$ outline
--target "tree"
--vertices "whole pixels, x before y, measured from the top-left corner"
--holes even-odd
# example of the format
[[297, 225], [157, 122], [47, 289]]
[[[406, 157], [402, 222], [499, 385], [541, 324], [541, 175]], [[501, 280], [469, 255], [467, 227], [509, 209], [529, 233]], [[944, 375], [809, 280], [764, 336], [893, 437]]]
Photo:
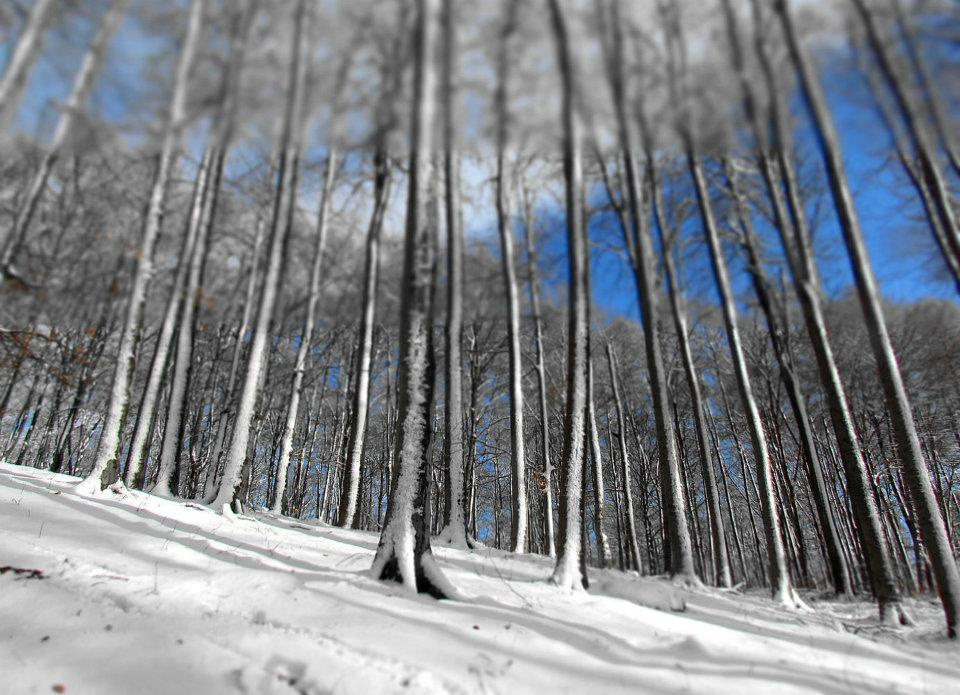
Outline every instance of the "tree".
[[26, 84], [43, 44], [44, 35], [50, 15], [56, 4], [55, 0], [37, 0], [33, 4], [25, 26], [13, 50], [5, 71], [0, 79], [0, 133], [6, 133], [18, 109]]
[[583, 509], [582, 502], [585, 450], [588, 353], [588, 307], [589, 288], [587, 284], [586, 265], [589, 261], [583, 197], [582, 128], [577, 110], [576, 83], [566, 16], [560, 0], [550, 0], [549, 6], [558, 65], [562, 83], [562, 115], [567, 237], [570, 282], [567, 339], [567, 376], [562, 451], [563, 485], [560, 503], [560, 542], [557, 552], [557, 560], [551, 581], [566, 591], [587, 587], [587, 578], [583, 559]]
[[444, 2], [442, 11], [443, 43], [442, 57], [443, 65], [442, 74], [445, 199], [445, 221], [447, 233], [446, 266], [447, 278], [447, 319], [445, 332], [444, 417], [444, 447], [443, 454], [446, 470], [444, 496], [443, 528], [439, 535], [440, 542], [461, 547], [467, 543], [465, 506], [462, 375], [463, 311], [463, 226], [460, 193], [460, 157], [457, 145], [456, 119], [459, 113], [455, 83], [455, 74], [458, 68], [459, 50], [453, 2]]
[[527, 525], [526, 455], [525, 451], [521, 354], [520, 349], [520, 322], [519, 295], [514, 264], [513, 211], [511, 192], [512, 184], [507, 168], [507, 159], [509, 146], [508, 105], [511, 56], [510, 43], [516, 28], [516, 17], [519, 3], [507, 0], [507, 16], [501, 31], [497, 72], [496, 108], [498, 121], [497, 134], [497, 168], [495, 177], [497, 221], [500, 242], [503, 278], [506, 291], [509, 365], [511, 464], [511, 543], [515, 552], [524, 552], [526, 548]]
[[403, 263], [400, 327], [400, 352], [396, 454], [397, 468], [383, 528], [371, 571], [375, 579], [396, 581], [410, 591], [429, 594], [437, 598], [457, 596], [456, 592], [437, 565], [430, 548], [430, 476], [428, 470], [433, 443], [431, 420], [434, 391], [435, 364], [432, 344], [437, 230], [431, 223], [429, 191], [434, 148], [432, 129], [435, 107], [435, 56], [439, 23], [439, 0], [417, 0], [409, 172]]

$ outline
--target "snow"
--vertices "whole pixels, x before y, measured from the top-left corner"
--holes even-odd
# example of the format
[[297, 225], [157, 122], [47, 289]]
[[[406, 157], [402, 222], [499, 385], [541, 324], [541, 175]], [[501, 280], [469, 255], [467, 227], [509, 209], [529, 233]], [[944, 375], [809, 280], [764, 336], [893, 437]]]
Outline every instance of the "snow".
[[88, 497], [75, 493], [76, 478], [0, 463], [0, 566], [42, 570], [42, 580], [9, 571], [0, 574], [0, 669], [5, 693], [49, 693], [57, 685], [66, 693], [361, 693], [678, 692], [955, 692], [960, 679], [956, 648], [944, 638], [940, 608], [928, 600], [907, 602], [918, 625], [897, 632], [878, 625], [873, 604], [829, 602], [805, 596], [815, 609], [808, 613], [784, 610], [764, 595], [675, 586], [664, 580], [611, 571], [591, 571], [591, 591], [566, 593], [547, 583], [553, 566], [548, 558], [491, 550], [434, 549], [437, 566], [462, 593], [461, 600], [436, 601], [369, 577], [378, 535], [269, 515], [223, 517], [204, 506], [156, 497], [119, 487]]

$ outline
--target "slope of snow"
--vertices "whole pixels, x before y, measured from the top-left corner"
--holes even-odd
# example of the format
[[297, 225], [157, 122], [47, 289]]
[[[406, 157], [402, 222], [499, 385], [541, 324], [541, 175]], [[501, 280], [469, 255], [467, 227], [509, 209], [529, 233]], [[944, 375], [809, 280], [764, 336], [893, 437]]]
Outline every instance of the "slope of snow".
[[466, 593], [467, 601], [440, 601], [409, 594], [402, 587], [373, 581], [368, 575], [378, 536], [271, 516], [228, 518], [203, 507], [133, 492], [81, 498], [71, 490], [78, 479], [0, 463], [0, 567], [42, 570], [42, 580], [8, 570], [0, 575], [0, 690], [11, 693], [262, 693], [314, 695], [322, 693], [715, 692], [826, 692], [957, 692], [960, 673], [955, 647], [942, 637], [940, 609], [929, 602], [910, 603], [919, 627], [897, 634], [878, 628], [871, 604], [819, 602], [812, 613], [788, 613], [761, 596], [675, 588], [663, 580], [594, 571], [592, 593], [565, 594], [546, 583], [553, 567], [547, 558], [485, 550], [434, 549], [446, 576]]

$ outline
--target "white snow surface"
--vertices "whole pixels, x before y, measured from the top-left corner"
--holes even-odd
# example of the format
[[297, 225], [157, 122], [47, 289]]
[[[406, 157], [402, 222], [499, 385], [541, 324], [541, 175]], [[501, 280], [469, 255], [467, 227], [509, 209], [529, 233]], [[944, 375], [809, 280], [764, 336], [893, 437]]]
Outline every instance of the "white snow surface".
[[898, 632], [879, 627], [872, 604], [817, 601], [813, 613], [796, 613], [776, 606], [764, 595], [673, 587], [667, 580], [594, 570], [592, 592], [564, 593], [547, 582], [553, 567], [548, 558], [489, 550], [433, 549], [446, 576], [465, 593], [465, 601], [436, 601], [369, 577], [378, 535], [269, 515], [225, 517], [203, 506], [126, 491], [80, 497], [73, 489], [79, 479], [0, 463], [0, 566], [41, 570], [42, 580], [6, 570], [0, 577], [0, 689], [5, 693], [250, 693], [316, 695], [323, 693], [626, 693], [665, 692], [792, 693], [959, 692], [960, 668], [956, 646], [945, 640], [940, 609], [928, 600], [908, 603], [918, 626]]

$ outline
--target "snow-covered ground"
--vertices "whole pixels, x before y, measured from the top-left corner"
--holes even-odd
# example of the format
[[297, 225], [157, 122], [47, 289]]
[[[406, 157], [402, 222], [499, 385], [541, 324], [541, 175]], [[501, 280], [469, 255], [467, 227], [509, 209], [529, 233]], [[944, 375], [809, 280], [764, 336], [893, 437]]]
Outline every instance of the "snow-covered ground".
[[378, 536], [269, 516], [226, 518], [200, 506], [134, 493], [81, 498], [71, 490], [77, 479], [0, 463], [0, 567], [41, 570], [42, 578], [7, 570], [0, 575], [0, 690], [4, 693], [301, 693], [404, 693], [811, 692], [960, 692], [960, 657], [942, 634], [940, 609], [929, 602], [910, 603], [918, 627], [895, 633], [878, 628], [871, 604], [817, 602], [812, 613], [790, 613], [761, 596], [675, 588], [664, 581], [596, 571], [591, 593], [564, 594], [544, 582], [551, 570], [549, 559], [491, 551], [436, 550], [442, 569], [468, 595], [469, 601], [438, 601], [405, 593], [399, 586], [375, 582], [367, 575]]

